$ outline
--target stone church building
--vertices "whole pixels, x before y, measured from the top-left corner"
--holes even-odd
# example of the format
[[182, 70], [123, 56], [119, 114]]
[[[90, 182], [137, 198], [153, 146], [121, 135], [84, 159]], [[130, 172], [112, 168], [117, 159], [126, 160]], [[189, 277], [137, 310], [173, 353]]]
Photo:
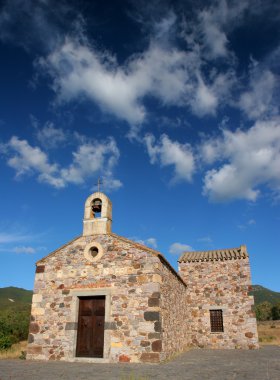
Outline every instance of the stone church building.
[[248, 295], [251, 283], [248, 253], [245, 246], [231, 249], [197, 252], [186, 252], [179, 258], [179, 272], [175, 271], [161, 253], [111, 232], [112, 216], [112, 204], [106, 195], [97, 191], [86, 199], [83, 226], [83, 234], [56, 250], [37, 262], [27, 355], [28, 359], [96, 362], [160, 362], [188, 347], [213, 348], [236, 348], [251, 349], [258, 348], [258, 340], [256, 322], [253, 311], [253, 297]]

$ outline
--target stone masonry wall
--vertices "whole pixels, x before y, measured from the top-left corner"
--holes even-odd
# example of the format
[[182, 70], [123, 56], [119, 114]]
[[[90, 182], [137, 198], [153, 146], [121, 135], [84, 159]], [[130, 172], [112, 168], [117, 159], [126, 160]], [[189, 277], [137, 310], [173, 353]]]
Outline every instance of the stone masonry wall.
[[162, 342], [164, 359], [168, 358], [176, 353], [184, 350], [189, 345], [188, 320], [189, 307], [186, 303], [187, 287], [182, 281], [180, 281], [163, 263], [161, 268], [162, 278], [162, 283], [160, 288], [161, 292], [161, 303], [162, 307], [161, 311], [162, 321]]
[[[247, 259], [228, 260], [222, 261], [210, 261], [179, 263], [179, 272], [188, 286], [186, 307], [190, 308], [189, 327], [191, 345], [208, 348], [258, 348], [258, 340], [256, 320], [252, 308], [254, 302], [253, 297], [248, 295], [248, 290], [251, 284], [249, 260]], [[223, 309], [224, 333], [211, 333], [210, 326], [210, 309]]]
[[[87, 237], [80, 237], [39, 262], [35, 279], [27, 359], [78, 361], [75, 355], [77, 330], [78, 296], [85, 295], [106, 294], [105, 331], [105, 337], [104, 360], [112, 362], [157, 362], [166, 356], [162, 351], [161, 328], [160, 324], [161, 316], [161, 306], [160, 291], [162, 279], [161, 272], [164, 266], [157, 256], [136, 245], [112, 235], [96, 235]], [[101, 246], [104, 251], [103, 255], [95, 262], [89, 261], [84, 254], [86, 248], [91, 242], [95, 242]], [[173, 343], [165, 343], [168, 353], [177, 345]], [[182, 285], [175, 286], [175, 279], [170, 291], [182, 289]], [[164, 299], [168, 299], [167, 289], [165, 285], [163, 289]], [[168, 341], [170, 334], [165, 334], [164, 342]], [[169, 310], [173, 309], [170, 302]], [[175, 335], [179, 338], [179, 331]], [[173, 273], [172, 276], [179, 282]], [[175, 325], [172, 321], [170, 327]]]

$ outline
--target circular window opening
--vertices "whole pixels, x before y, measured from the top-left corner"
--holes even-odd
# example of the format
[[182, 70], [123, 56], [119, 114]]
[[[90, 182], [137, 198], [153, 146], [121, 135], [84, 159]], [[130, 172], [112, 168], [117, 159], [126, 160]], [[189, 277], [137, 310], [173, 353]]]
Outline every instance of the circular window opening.
[[97, 247], [93, 246], [95, 247], [91, 247], [89, 251], [90, 254], [92, 258], [94, 258], [98, 255], [99, 251]]

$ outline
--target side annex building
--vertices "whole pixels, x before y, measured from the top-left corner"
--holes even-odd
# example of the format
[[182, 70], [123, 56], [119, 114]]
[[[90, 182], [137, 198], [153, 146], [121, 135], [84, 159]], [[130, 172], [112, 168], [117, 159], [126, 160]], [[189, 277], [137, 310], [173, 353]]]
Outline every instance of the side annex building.
[[256, 321], [253, 310], [253, 297], [248, 295], [251, 284], [249, 257], [245, 246], [230, 249], [196, 252], [184, 252], [178, 261], [179, 269], [177, 273], [161, 253], [111, 232], [112, 216], [112, 203], [103, 192], [96, 192], [86, 199], [83, 226], [83, 234], [37, 262], [34, 287], [27, 353], [27, 359], [97, 362], [160, 362], [189, 347], [221, 349], [255, 349], [259, 347]]

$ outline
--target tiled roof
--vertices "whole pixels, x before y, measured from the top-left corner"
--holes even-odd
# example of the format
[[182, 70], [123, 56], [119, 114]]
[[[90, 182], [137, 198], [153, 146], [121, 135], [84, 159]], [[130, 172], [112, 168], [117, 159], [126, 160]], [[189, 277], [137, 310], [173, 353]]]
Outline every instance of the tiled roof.
[[247, 258], [248, 256], [247, 250], [245, 245], [241, 245], [240, 247], [236, 248], [225, 249], [205, 251], [194, 251], [184, 252], [179, 259], [178, 262], [191, 262], [208, 261], [231, 260]]

